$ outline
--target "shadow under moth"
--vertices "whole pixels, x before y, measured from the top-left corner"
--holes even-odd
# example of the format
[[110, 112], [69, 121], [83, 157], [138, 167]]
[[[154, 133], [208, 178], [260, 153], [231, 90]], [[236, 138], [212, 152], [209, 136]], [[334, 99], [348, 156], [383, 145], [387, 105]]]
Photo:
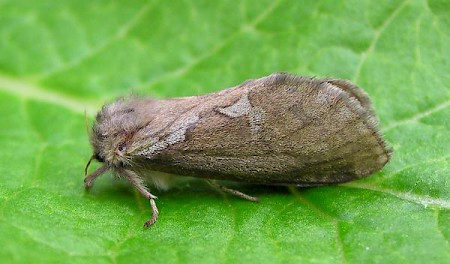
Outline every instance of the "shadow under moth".
[[[159, 213], [155, 202], [156, 198], [145, 185], [149, 183], [159, 188], [166, 189], [172, 174], [204, 178], [211, 185], [231, 194], [253, 201], [259, 199], [215, 183], [216, 179], [267, 185], [319, 186], [346, 182], [366, 177], [379, 170], [390, 160], [393, 151], [383, 140], [373, 108], [367, 93], [348, 81], [336, 79], [318, 79], [284, 73], [276, 73], [269, 76], [245, 82], [238, 86], [205, 95], [157, 100], [150, 98], [129, 97], [120, 99], [105, 105], [97, 115], [90, 138], [94, 153], [86, 166], [84, 183], [87, 190], [92, 186], [97, 177], [110, 170], [133, 185], [150, 203], [153, 213], [151, 218], [145, 223], [146, 228], [156, 221]], [[88, 167], [93, 159], [103, 163], [101, 167], [88, 175]]]

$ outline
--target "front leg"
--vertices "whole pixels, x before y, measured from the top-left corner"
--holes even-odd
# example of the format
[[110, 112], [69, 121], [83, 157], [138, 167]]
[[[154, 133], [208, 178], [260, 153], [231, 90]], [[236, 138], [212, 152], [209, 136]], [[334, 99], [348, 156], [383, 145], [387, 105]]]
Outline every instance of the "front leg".
[[88, 190], [91, 188], [94, 182], [97, 178], [108, 170], [111, 169], [106, 165], [104, 165], [96, 170], [92, 173], [91, 174], [87, 174], [87, 167], [88, 166], [90, 162], [89, 161], [88, 165], [86, 166], [85, 173], [86, 176], [84, 180], [85, 189]]
[[129, 170], [124, 169], [119, 171], [119, 174], [128, 180], [142, 195], [148, 199], [149, 199], [150, 205], [152, 209], [152, 216], [149, 220], [145, 222], [144, 227], [148, 228], [149, 227], [156, 222], [157, 219], [159, 215], [159, 212], [155, 202], [155, 200], [157, 197], [150, 193], [143, 181], [136, 173], [130, 170]]

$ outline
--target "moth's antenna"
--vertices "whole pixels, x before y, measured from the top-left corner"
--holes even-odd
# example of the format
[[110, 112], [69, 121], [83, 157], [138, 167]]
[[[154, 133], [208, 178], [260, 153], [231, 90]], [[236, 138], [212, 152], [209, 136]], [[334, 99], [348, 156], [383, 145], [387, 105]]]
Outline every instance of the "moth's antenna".
[[91, 136], [89, 128], [89, 124], [87, 116], [87, 113], [85, 109], [84, 114], [85, 120], [85, 124], [87, 135], [90, 137]]
[[92, 155], [85, 167], [85, 176], [89, 175], [88, 174], [88, 169], [91, 163], [94, 158], [94, 155]]

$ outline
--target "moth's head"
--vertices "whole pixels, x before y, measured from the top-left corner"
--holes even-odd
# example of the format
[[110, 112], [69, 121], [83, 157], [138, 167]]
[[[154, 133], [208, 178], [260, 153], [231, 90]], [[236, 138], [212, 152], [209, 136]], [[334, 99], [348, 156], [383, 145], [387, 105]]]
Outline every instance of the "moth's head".
[[139, 127], [137, 118], [133, 104], [131, 99], [120, 99], [112, 103], [105, 105], [98, 114], [92, 128], [92, 132], [90, 136], [90, 140], [93, 148], [93, 158], [98, 161], [106, 164], [111, 167], [117, 167], [127, 165], [130, 159], [130, 148], [132, 144], [134, 135]]
[[110, 169], [119, 169], [130, 164], [131, 159], [130, 154], [134, 135], [139, 126], [138, 121], [133, 104], [133, 99], [120, 99], [110, 104], [106, 104], [97, 115], [90, 134], [90, 141], [93, 148], [93, 154], [85, 168], [86, 179], [92, 175], [98, 176], [96, 170], [89, 176], [87, 172], [89, 165], [92, 160], [96, 160], [105, 164], [99, 169], [102, 173]]

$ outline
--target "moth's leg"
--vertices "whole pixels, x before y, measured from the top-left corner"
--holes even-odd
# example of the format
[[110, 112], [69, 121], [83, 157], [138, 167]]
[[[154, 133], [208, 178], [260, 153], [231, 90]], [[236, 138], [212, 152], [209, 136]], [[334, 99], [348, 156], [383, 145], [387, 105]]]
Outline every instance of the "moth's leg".
[[210, 185], [215, 188], [223, 191], [228, 193], [239, 197], [253, 202], [259, 202], [260, 200], [259, 198], [251, 196], [236, 190], [228, 188], [215, 182], [214, 180], [206, 179], [204, 180]]
[[145, 197], [148, 199], [152, 210], [152, 216], [149, 220], [145, 222], [144, 227], [148, 228], [150, 226], [155, 223], [159, 215], [159, 212], [155, 202], [155, 200], [157, 197], [150, 193], [146, 186], [144, 184], [142, 180], [135, 172], [127, 170], [123, 170], [121, 174], [122, 175]]
[[105, 165], [96, 170], [92, 173], [86, 176], [84, 180], [85, 189], [88, 190], [91, 188], [94, 182], [97, 178], [108, 170], [109, 170], [109, 167]]

